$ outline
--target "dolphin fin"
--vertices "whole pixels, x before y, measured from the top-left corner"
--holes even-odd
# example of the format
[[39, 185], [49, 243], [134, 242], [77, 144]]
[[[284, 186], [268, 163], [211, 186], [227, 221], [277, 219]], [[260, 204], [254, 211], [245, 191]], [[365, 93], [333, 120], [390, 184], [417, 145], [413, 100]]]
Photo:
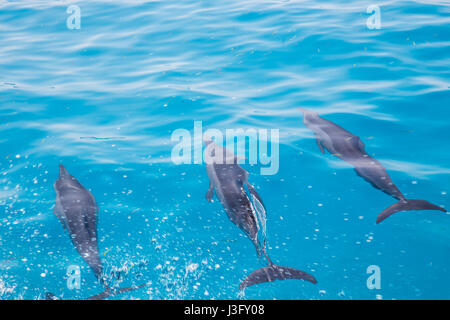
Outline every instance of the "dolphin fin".
[[321, 142], [321, 141], [317, 135], [315, 135], [316, 137], [316, 142], [318, 146], [319, 147], [322, 154], [324, 154], [325, 153], [324, 148]]
[[57, 217], [64, 229], [64, 230], [68, 231], [69, 230], [66, 222], [64, 217], [61, 214], [59, 210], [58, 210], [56, 206], [55, 207], [53, 211], [55, 216]]
[[253, 285], [266, 282], [271, 282], [276, 280], [295, 279], [300, 279], [308, 281], [314, 284], [318, 283], [315, 277], [303, 271], [296, 269], [288, 267], [284, 267], [273, 264], [270, 264], [269, 266], [261, 268], [257, 270], [252, 273], [245, 279], [241, 282], [240, 287], [241, 291], [250, 286]]
[[211, 202], [213, 195], [213, 185], [210, 181], [209, 186], [209, 188], [206, 194], [206, 198], [208, 202]]
[[424, 200], [405, 199], [401, 199], [396, 203], [390, 206], [380, 213], [377, 218], [376, 223], [378, 224], [394, 213], [402, 211], [423, 210], [438, 210], [443, 212], [447, 212], [445, 208], [440, 207], [429, 202]]
[[350, 141], [354, 146], [356, 148], [362, 152], [365, 152], [365, 146], [364, 142], [360, 139], [360, 137], [353, 135], [352, 135], [348, 138]]
[[125, 288], [122, 288], [116, 291], [113, 291], [108, 287], [102, 292], [96, 295], [87, 298], [87, 300], [100, 300], [123, 293], [139, 289], [146, 286], [151, 283], [145, 283], [138, 286], [134, 286]]
[[257, 202], [258, 207], [260, 207], [266, 211], [264, 204], [261, 198], [253, 186], [252, 186], [247, 180], [246, 185], [249, 191], [252, 196], [252, 199], [256, 202]]
[[[256, 214], [257, 222], [262, 232], [262, 237], [265, 239], [266, 237], [266, 219], [267, 221], [266, 213], [266, 209], [262, 200], [258, 193], [250, 183], [246, 182], [246, 185], [251, 195], [253, 206], [255, 210]], [[264, 247], [265, 245], [265, 240], [264, 241]], [[259, 249], [256, 250], [259, 251]], [[260, 256], [260, 254], [257, 255]]]

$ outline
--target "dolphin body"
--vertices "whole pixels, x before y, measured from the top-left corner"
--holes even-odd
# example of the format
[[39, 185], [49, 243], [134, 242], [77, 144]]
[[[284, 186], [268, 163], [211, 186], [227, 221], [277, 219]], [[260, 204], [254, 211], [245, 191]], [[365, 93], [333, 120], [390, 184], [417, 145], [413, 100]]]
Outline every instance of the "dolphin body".
[[385, 169], [380, 162], [368, 155], [365, 150], [365, 146], [361, 139], [338, 125], [321, 117], [315, 112], [300, 108], [303, 113], [303, 121], [306, 126], [314, 132], [317, 144], [323, 154], [325, 147], [330, 153], [352, 165], [358, 175], [368, 181], [371, 185], [398, 200], [395, 204], [391, 205], [379, 214], [376, 221], [377, 224], [381, 222], [394, 213], [402, 211], [421, 210], [437, 210], [445, 212], [447, 211], [443, 208], [424, 200], [407, 199], [392, 181]]
[[[57, 195], [54, 209], [54, 213], [70, 236], [72, 242], [76, 249], [83, 259], [92, 269], [96, 277], [102, 284], [105, 288], [105, 291], [87, 299], [90, 300], [99, 300], [110, 296], [140, 288], [146, 285], [146, 284], [135, 287], [124, 288], [114, 291], [107, 285], [103, 276], [103, 266], [99, 255], [97, 229], [98, 217], [98, 207], [92, 194], [82, 186], [80, 182], [74, 177], [60, 164], [59, 167], [59, 177], [53, 185]], [[47, 300], [57, 300], [58, 298], [51, 293], [46, 293]]]
[[[259, 258], [263, 253], [268, 262], [268, 266], [259, 269], [250, 274], [247, 278], [242, 281], [240, 285], [240, 290], [244, 290], [247, 287], [256, 284], [278, 280], [291, 279], [302, 279], [313, 283], [317, 283], [316, 279], [311, 275], [303, 271], [288, 267], [284, 267], [273, 264], [266, 251], [266, 211], [263, 202], [261, 198], [254, 188], [248, 181], [248, 172], [237, 164], [237, 157], [226, 149], [219, 146], [208, 140], [206, 143], [211, 158], [207, 159], [207, 172], [209, 179], [209, 189], [206, 195], [206, 199], [211, 202], [214, 191], [222, 204], [230, 220], [241, 229], [254, 244]], [[245, 184], [252, 199], [251, 201], [244, 187]]]
[[64, 228], [69, 234], [72, 242], [76, 249], [83, 259], [91, 268], [98, 279], [101, 279], [103, 269], [99, 254], [98, 245], [97, 229], [98, 217], [98, 207], [92, 194], [80, 184], [78, 180], [74, 177], [65, 169], [63, 165], [59, 165], [59, 177], [53, 186], [57, 195], [54, 210], [55, 216], [59, 219]]

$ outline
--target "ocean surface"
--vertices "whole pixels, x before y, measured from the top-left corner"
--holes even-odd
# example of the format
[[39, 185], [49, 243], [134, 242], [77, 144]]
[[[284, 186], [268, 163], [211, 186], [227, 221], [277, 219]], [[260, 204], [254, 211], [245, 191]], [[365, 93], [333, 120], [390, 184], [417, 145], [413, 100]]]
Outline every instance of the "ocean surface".
[[[45, 299], [46, 291], [65, 299], [84, 299], [104, 290], [73, 246], [69, 236], [53, 213], [56, 196], [54, 186], [60, 162], [94, 195], [99, 207], [99, 251], [112, 286], [123, 287], [149, 282], [147, 287], [112, 297], [122, 299], [450, 299], [450, 215], [439, 211], [398, 212], [377, 226], [375, 217], [396, 200], [370, 185], [341, 160], [318, 149], [313, 134], [304, 124], [300, 107], [315, 111], [361, 138], [368, 153], [382, 163], [399, 189], [409, 198], [424, 199], [450, 209], [450, 125], [450, 3], [446, 1], [240, 1], [234, 0], [212, 1], [1, 1], [0, 10], [0, 299]], [[261, 175], [262, 164], [242, 164], [266, 205], [268, 250], [273, 262], [307, 271], [317, 277], [317, 285], [295, 279], [254, 285], [239, 293], [239, 282], [262, 265], [250, 240], [230, 220], [216, 196], [211, 204], [205, 198], [209, 183], [205, 164], [175, 164], [170, 156], [176, 143], [170, 138], [176, 129], [185, 129], [194, 134], [194, 121], [201, 121], [203, 129], [278, 129], [279, 135], [279, 170], [273, 175]], [[70, 286], [70, 266], [80, 269], [80, 286]], [[378, 286], [371, 287], [373, 272], [370, 266], [376, 266]], [[377, 11], [381, 20], [372, 20]]]

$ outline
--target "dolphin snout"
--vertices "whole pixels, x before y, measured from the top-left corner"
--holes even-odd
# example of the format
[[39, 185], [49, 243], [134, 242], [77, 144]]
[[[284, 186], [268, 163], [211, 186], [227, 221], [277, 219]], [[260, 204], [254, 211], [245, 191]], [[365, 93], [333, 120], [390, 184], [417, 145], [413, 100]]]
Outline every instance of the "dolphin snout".
[[300, 107], [296, 108], [305, 114], [309, 114], [314, 113], [313, 111]]
[[65, 168], [62, 164], [59, 164], [59, 178], [62, 178], [69, 175], [68, 171]]
[[297, 109], [301, 111], [302, 112], [304, 117], [309, 116], [317, 117], [318, 115], [318, 113], [314, 111], [309, 110], [304, 108], [298, 107]]

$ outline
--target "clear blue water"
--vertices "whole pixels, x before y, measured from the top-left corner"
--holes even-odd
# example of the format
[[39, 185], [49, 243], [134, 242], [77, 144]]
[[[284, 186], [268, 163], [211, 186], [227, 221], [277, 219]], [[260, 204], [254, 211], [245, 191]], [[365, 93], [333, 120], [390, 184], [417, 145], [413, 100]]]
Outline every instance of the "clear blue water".
[[[367, 152], [382, 162], [401, 191], [410, 198], [425, 199], [449, 208], [449, 155], [450, 5], [442, 1], [388, 1], [381, 3], [381, 29], [370, 29], [366, 26], [368, 1], [222, 1], [77, 1], [81, 11], [81, 29], [67, 29], [67, 1], [0, 1], [0, 299], [42, 299], [47, 291], [68, 299], [83, 299], [103, 290], [74, 248], [52, 210], [56, 198], [53, 186], [61, 162], [95, 197], [100, 208], [99, 221], [100, 251], [107, 270], [124, 269], [116, 284], [122, 286], [152, 281], [148, 287], [119, 296], [115, 299], [450, 299], [450, 215], [439, 212], [401, 212], [376, 225], [377, 214], [395, 201], [357, 176], [354, 171], [330, 154], [321, 155], [310, 131], [303, 125], [300, 107], [312, 109], [357, 135], [365, 142]], [[205, 165], [173, 165], [171, 133], [178, 128], [192, 130], [194, 121], [203, 121], [203, 128], [263, 128], [280, 130], [280, 168], [276, 175], [260, 175], [259, 166], [244, 166], [267, 206], [267, 231], [271, 257], [276, 262], [311, 272], [318, 280], [317, 286], [296, 279], [252, 286], [239, 296], [239, 281], [260, 266], [252, 243], [229, 221], [219, 201], [208, 203], [205, 199], [208, 183]], [[381, 268], [381, 289], [368, 290], [366, 268], [372, 264]], [[81, 266], [81, 288], [70, 290], [66, 284], [69, 265]]]

